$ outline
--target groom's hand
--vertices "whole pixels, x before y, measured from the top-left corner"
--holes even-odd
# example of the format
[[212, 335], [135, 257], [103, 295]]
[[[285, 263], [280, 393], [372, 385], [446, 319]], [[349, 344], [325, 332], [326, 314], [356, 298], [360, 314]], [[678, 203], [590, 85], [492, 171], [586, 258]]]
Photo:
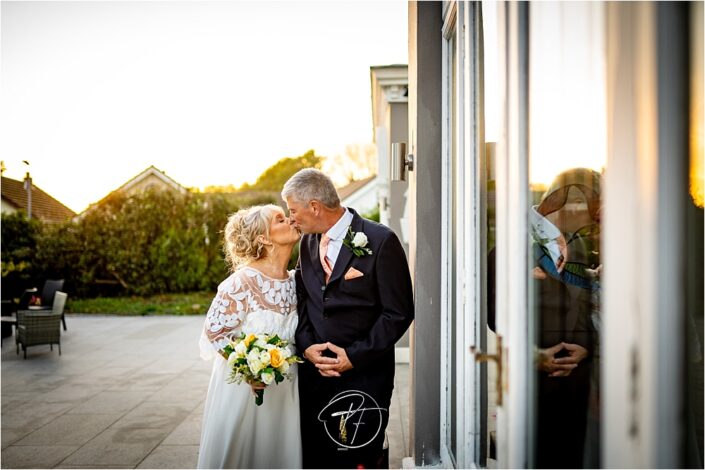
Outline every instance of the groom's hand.
[[322, 353], [328, 349], [327, 344], [313, 344], [307, 348], [304, 352], [304, 357], [312, 363], [317, 367], [320, 365], [338, 365], [338, 359], [325, 356]]
[[337, 364], [316, 364], [320, 374], [325, 377], [339, 377], [344, 372], [353, 368], [353, 366], [349, 359], [345, 350], [329, 342], [324, 345], [328, 349], [337, 355]]

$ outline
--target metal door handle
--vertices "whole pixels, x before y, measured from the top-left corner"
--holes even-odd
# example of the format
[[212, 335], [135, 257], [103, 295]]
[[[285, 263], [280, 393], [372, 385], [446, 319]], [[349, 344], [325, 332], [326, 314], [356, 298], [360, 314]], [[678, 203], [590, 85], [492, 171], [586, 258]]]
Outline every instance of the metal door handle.
[[502, 406], [503, 400], [503, 360], [502, 356], [503, 352], [502, 343], [502, 337], [497, 334], [496, 342], [497, 350], [497, 354], [486, 354], [472, 345], [469, 349], [471, 354], [474, 355], [476, 362], [494, 362], [497, 368], [496, 385], [498, 395], [497, 396], [497, 406]]

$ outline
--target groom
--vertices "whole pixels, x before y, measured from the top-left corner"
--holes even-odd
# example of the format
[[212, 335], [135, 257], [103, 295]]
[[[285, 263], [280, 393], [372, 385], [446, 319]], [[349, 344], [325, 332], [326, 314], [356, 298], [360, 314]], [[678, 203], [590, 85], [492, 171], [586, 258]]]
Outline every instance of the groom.
[[331, 179], [316, 169], [303, 169], [290, 178], [281, 193], [289, 209], [291, 221], [303, 234], [296, 274], [299, 320], [296, 336], [297, 346], [307, 360], [299, 369], [299, 384], [303, 453], [303, 467], [308, 468], [383, 468], [388, 466], [388, 451], [385, 447], [385, 435], [394, 380], [395, 365], [394, 346], [412, 322], [414, 314], [411, 279], [404, 251], [396, 235], [387, 227], [362, 218], [353, 209], [342, 207]]

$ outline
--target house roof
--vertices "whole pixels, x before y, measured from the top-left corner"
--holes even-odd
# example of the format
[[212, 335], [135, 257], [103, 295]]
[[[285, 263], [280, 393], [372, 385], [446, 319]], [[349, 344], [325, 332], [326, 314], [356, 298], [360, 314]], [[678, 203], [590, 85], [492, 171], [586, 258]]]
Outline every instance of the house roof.
[[169, 187], [183, 194], [189, 191], [185, 187], [166, 175], [163, 171], [158, 169], [153, 165], [151, 165], [140, 173], [132, 178], [122, 185], [108, 194], [98, 201], [89, 205], [81, 214], [81, 218], [87, 213], [93, 210], [94, 207], [102, 205], [111, 195], [120, 192], [128, 193], [130, 189], [138, 185], [142, 181], [151, 176], [155, 176], [162, 181]]
[[181, 193], [185, 193], [187, 189], [173, 179], [169, 177], [162, 171], [158, 169], [153, 165], [151, 165], [139, 174], [129, 180], [117, 190], [122, 190], [127, 191], [138, 183], [151, 175], [154, 175], [165, 183]]
[[374, 175], [369, 177], [362, 180], [352, 182], [347, 185], [337, 189], [338, 195], [341, 201], [349, 197], [375, 179], [376, 179], [377, 175]]
[[[32, 184], [32, 216], [49, 223], [63, 222], [74, 217], [76, 213], [42, 190], [36, 185]], [[3, 176], [1, 180], [1, 188], [2, 198], [18, 209], [27, 210], [27, 192], [24, 188], [24, 182], [8, 178]]]

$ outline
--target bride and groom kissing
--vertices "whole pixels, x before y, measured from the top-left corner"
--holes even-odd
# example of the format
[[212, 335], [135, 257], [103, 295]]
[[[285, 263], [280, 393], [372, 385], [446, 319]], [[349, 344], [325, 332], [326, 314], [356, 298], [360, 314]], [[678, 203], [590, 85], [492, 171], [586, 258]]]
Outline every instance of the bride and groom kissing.
[[[388, 452], [385, 436], [394, 381], [395, 362], [394, 347], [414, 318], [412, 287], [406, 256], [397, 237], [389, 228], [360, 217], [353, 209], [342, 206], [331, 179], [317, 169], [303, 169], [289, 179], [281, 192], [289, 210], [289, 218], [279, 206], [269, 205], [243, 209], [229, 217], [224, 233], [224, 249], [232, 274], [218, 286], [218, 292], [208, 312], [200, 342], [201, 356], [215, 359], [205, 405], [198, 468], [387, 468]], [[290, 379], [266, 388], [264, 404], [256, 407], [251, 395], [262, 385], [228, 383], [229, 369], [224, 348], [242, 333], [275, 335], [294, 344], [304, 362], [291, 365]], [[293, 248], [298, 242], [300, 251], [295, 271], [286, 271]]]

